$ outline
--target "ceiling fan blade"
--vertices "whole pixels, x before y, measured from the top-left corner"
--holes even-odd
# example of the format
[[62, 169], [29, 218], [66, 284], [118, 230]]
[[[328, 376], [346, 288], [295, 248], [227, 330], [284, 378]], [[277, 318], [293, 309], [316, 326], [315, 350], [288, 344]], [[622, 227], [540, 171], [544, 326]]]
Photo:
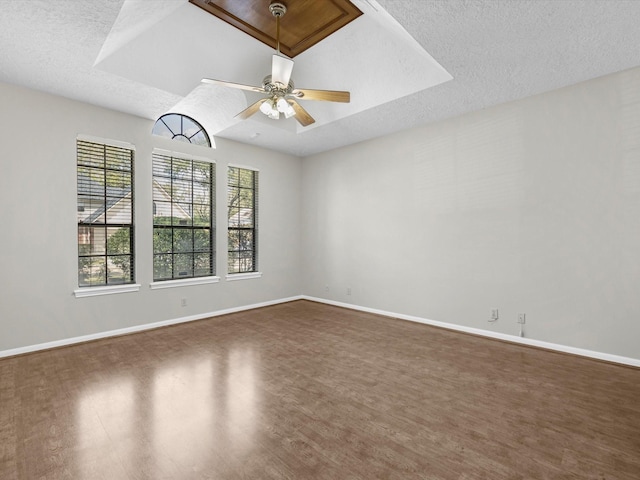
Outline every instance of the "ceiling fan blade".
[[295, 112], [295, 119], [303, 126], [307, 126], [315, 122], [315, 121], [307, 111], [298, 103], [294, 100], [290, 99], [288, 101], [293, 108]]
[[252, 91], [260, 93], [265, 93], [264, 87], [258, 87], [241, 84], [230, 82], [212, 79], [207, 78], [203, 78], [200, 82], [205, 83], [219, 85], [233, 88], [245, 90]]
[[259, 111], [261, 105], [266, 101], [267, 101], [267, 97], [259, 100], [251, 105], [247, 108], [236, 115], [235, 118], [239, 118], [243, 120], [247, 119], [248, 118], [254, 114]]
[[293, 60], [274, 54], [272, 58], [272, 83], [280, 83], [286, 87], [289, 83], [294, 63]]
[[299, 99], [310, 100], [328, 101], [333, 102], [350, 103], [350, 92], [346, 91], [315, 90], [305, 89], [298, 89], [293, 90], [290, 94]]

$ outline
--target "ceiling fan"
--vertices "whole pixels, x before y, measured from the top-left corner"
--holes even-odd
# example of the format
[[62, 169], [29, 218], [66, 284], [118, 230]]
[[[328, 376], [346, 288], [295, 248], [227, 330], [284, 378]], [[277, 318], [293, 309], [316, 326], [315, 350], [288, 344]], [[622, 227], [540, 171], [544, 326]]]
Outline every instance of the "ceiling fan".
[[346, 91], [314, 90], [296, 88], [291, 78], [294, 62], [280, 54], [280, 42], [279, 38], [280, 30], [279, 20], [286, 12], [286, 6], [278, 1], [270, 3], [269, 10], [276, 19], [276, 52], [272, 59], [272, 72], [263, 79], [262, 86], [253, 86], [218, 80], [203, 78], [201, 82], [267, 94], [266, 98], [260, 99], [238, 114], [235, 118], [246, 119], [259, 111], [272, 119], [279, 120], [281, 113], [287, 118], [294, 117], [303, 126], [307, 126], [315, 122], [314, 118], [299, 104], [297, 100], [311, 100], [350, 103], [350, 93]]

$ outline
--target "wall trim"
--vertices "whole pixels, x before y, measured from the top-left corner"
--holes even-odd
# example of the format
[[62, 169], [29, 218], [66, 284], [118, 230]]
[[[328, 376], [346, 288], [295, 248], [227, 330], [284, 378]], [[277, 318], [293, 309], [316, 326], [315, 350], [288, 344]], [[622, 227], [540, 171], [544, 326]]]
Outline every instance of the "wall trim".
[[637, 359], [610, 354], [557, 344], [526, 338], [470, 327], [432, 320], [415, 316], [396, 313], [362, 306], [315, 297], [302, 295], [301, 298], [307, 300], [359, 311], [415, 322], [452, 330], [504, 341], [556, 351], [614, 363], [636, 367], [640, 367], [640, 359]]
[[119, 336], [218, 316], [299, 300], [306, 300], [384, 316], [438, 327], [518, 344], [546, 349], [629, 366], [640, 367], [640, 359], [626, 357], [557, 344], [459, 325], [427, 319], [420, 317], [392, 312], [305, 295], [298, 295], [279, 299], [188, 316], [113, 330], [75, 337], [18, 348], [0, 351], [0, 358], [10, 357], [106, 338]]
[[0, 358], [15, 356], [45, 350], [96, 340], [140, 332], [166, 326], [175, 325], [188, 322], [259, 308], [303, 299], [303, 296], [293, 296], [259, 303], [241, 306], [210, 312], [156, 322], [86, 335], [59, 340], [18, 348], [0, 351]]
[[81, 298], [94, 296], [115, 294], [135, 292], [140, 291], [141, 284], [127, 284], [107, 286], [89, 287], [89, 286], [76, 289], [73, 293], [76, 298]]
[[149, 284], [149, 288], [153, 290], [158, 289], [174, 288], [179, 287], [198, 285], [217, 283], [220, 281], [220, 277], [216, 276], [208, 276], [204, 277], [194, 277], [179, 279], [159, 281], [154, 281]]

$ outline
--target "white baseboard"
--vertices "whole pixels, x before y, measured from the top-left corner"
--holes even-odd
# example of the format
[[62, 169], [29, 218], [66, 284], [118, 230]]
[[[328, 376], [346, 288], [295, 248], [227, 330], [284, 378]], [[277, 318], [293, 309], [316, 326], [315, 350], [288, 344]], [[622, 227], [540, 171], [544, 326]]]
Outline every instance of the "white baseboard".
[[557, 344], [469, 327], [437, 321], [409, 315], [402, 314], [336, 301], [304, 295], [290, 297], [237, 307], [157, 322], [65, 339], [12, 349], [0, 351], [0, 358], [8, 357], [90, 341], [144, 331], [156, 328], [194, 321], [298, 300], [307, 300], [336, 306], [434, 326], [500, 340], [562, 352], [635, 367], [640, 367], [640, 359], [636, 359]]
[[302, 295], [259, 303], [242, 306], [184, 317], [129, 327], [70, 338], [7, 350], [0, 351], [0, 358], [13, 356], [70, 345], [95, 340], [139, 332], [156, 328], [204, 319], [273, 305], [303, 299]]
[[505, 341], [557, 351], [630, 366], [640, 367], [640, 359], [637, 359], [583, 349], [505, 334], [469, 327], [437, 321], [414, 316], [385, 311], [372, 308], [315, 297], [304, 295], [301, 298], [312, 301], [341, 307], [385, 316], [439, 327]]

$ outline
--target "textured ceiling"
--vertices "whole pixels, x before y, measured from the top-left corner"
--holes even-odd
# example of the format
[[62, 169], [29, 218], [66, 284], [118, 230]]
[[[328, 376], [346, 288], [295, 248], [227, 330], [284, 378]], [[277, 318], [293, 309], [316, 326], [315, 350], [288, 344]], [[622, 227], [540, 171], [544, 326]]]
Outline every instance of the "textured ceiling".
[[[271, 50], [251, 37], [241, 40], [231, 34], [227, 25], [184, 0], [3, 0], [0, 21], [0, 80], [110, 108], [154, 120], [167, 111], [178, 110], [195, 117], [215, 136], [304, 156], [524, 97], [640, 65], [640, 1], [634, 0], [359, 0], [353, 2], [365, 13], [351, 24], [295, 59], [294, 78], [302, 88], [350, 89], [354, 106], [347, 114], [324, 103], [311, 113], [318, 118], [318, 127], [300, 130], [290, 123], [257, 118], [237, 123], [232, 118], [254, 94], [198, 84], [194, 78], [207, 77], [258, 84], [269, 69]], [[414, 80], [422, 72], [413, 58], [431, 58], [454, 78], [432, 87]], [[194, 58], [186, 71], [158, 61], [177, 51], [187, 57], [203, 43], [216, 52], [215, 63]], [[209, 18], [205, 26], [217, 43], [190, 33], [188, 6]], [[383, 32], [404, 43], [402, 54], [389, 56], [379, 37]], [[358, 95], [379, 97], [379, 106], [368, 106], [358, 102]], [[374, 73], [355, 83], [356, 73], [361, 70]], [[149, 78], [141, 78], [140, 65], [148, 66]], [[332, 68], [313, 69], [327, 61]], [[240, 61], [253, 55], [265, 60]], [[164, 46], [148, 55], [154, 44]]]

